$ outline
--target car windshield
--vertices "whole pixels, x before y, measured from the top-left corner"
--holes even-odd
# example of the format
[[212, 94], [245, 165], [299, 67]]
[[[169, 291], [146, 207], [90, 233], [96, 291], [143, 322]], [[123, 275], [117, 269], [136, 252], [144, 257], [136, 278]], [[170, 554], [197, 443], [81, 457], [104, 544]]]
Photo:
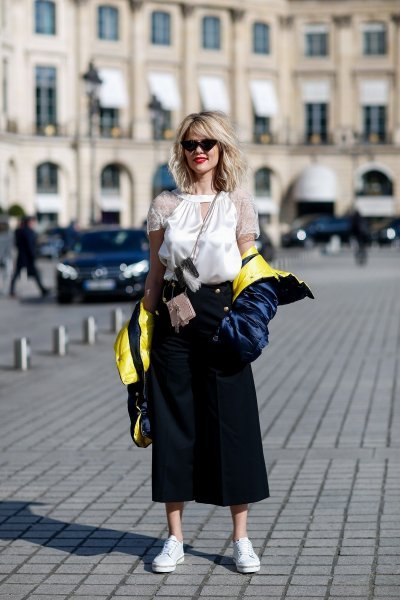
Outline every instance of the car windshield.
[[147, 238], [144, 231], [136, 230], [116, 230], [112, 231], [107, 231], [87, 232], [81, 235], [79, 240], [74, 247], [74, 251], [79, 253], [88, 252], [107, 252], [116, 253], [121, 252], [144, 251], [148, 250], [149, 246]]

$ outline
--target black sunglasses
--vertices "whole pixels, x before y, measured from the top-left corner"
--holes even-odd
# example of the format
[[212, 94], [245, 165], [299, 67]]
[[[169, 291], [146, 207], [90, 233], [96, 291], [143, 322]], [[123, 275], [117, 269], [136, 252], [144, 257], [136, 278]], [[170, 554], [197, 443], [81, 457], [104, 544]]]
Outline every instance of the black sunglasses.
[[192, 152], [196, 150], [199, 145], [204, 152], [208, 152], [217, 144], [217, 140], [213, 139], [206, 139], [202, 140], [187, 140], [181, 141], [181, 144], [184, 149], [189, 152]]

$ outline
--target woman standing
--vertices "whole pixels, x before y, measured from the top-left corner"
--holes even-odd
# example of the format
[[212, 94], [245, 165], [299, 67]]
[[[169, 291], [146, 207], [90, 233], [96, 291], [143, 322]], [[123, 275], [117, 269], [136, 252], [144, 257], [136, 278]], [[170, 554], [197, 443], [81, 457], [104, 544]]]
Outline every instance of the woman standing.
[[[184, 560], [182, 522], [184, 502], [190, 500], [230, 507], [233, 524], [233, 557], [239, 572], [248, 573], [260, 570], [260, 562], [247, 535], [248, 504], [269, 497], [268, 483], [261, 438], [256, 395], [251, 367], [233, 362], [213, 344], [212, 338], [220, 322], [230, 310], [232, 302], [232, 282], [241, 269], [241, 255], [252, 246], [259, 233], [257, 215], [251, 196], [239, 189], [245, 165], [232, 128], [224, 115], [216, 112], [205, 112], [190, 115], [181, 122], [171, 154], [170, 168], [179, 188], [171, 192], [163, 192], [152, 201], [148, 216], [151, 261], [145, 289], [144, 308], [156, 315], [148, 380], [148, 399], [153, 441], [152, 485], [154, 501], [165, 503], [169, 534], [162, 552], [153, 560], [154, 572], [171, 572]], [[196, 314], [185, 327], [172, 328], [167, 302], [185, 290]], [[177, 279], [175, 268], [191, 255], [202, 287], [193, 292]]]

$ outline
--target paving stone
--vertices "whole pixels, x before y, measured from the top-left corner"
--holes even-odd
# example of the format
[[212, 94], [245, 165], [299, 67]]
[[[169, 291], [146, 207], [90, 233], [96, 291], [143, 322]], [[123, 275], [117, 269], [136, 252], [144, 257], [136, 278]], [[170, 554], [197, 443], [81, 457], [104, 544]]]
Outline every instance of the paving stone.
[[[352, 255], [345, 251], [333, 258], [314, 253], [301, 261], [296, 253], [287, 253], [293, 270], [312, 283], [317, 299], [281, 308], [270, 326], [270, 346], [253, 366], [259, 401], [261, 431], [269, 470], [272, 498], [251, 506], [248, 530], [263, 564], [260, 573], [239, 576], [232, 562], [230, 546], [225, 550], [231, 529], [229, 510], [190, 502], [185, 509], [185, 535], [190, 544], [184, 565], [168, 576], [151, 574], [151, 561], [166, 537], [164, 506], [151, 501], [150, 465], [151, 453], [133, 447], [129, 439], [124, 391], [115, 372], [111, 374], [113, 336], [108, 332], [109, 310], [118, 304], [85, 304], [62, 308], [49, 301], [44, 322], [42, 304], [2, 299], [2, 335], [0, 339], [0, 363], [9, 365], [11, 341], [29, 328], [33, 350], [34, 368], [26, 375], [2, 369], [0, 429], [0, 581], [0, 599], [109, 600], [113, 597], [151, 600], [155, 597], [188, 600], [196, 597], [325, 599], [330, 584], [329, 599], [364, 600], [369, 597], [369, 577], [375, 577], [374, 599], [400, 598], [400, 506], [400, 449], [386, 447], [390, 432], [398, 431], [400, 421], [398, 311], [394, 310], [400, 294], [397, 253], [372, 251], [366, 270], [355, 270]], [[70, 328], [71, 354], [61, 360], [48, 353], [51, 326], [62, 321]], [[99, 342], [93, 349], [77, 343], [81, 336], [81, 322], [90, 310], [101, 324]], [[28, 383], [31, 413], [21, 410]]]

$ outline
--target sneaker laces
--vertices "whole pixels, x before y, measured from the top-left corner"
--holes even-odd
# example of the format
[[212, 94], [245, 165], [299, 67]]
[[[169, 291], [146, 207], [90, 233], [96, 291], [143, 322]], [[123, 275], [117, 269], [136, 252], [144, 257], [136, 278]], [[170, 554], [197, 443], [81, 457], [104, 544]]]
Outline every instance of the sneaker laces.
[[165, 542], [163, 548], [161, 552], [161, 554], [165, 554], [171, 557], [177, 545], [180, 543], [179, 540], [171, 539], [173, 538], [168, 538]]
[[239, 557], [239, 558], [244, 555], [248, 555], [252, 558], [255, 558], [255, 554], [252, 545], [251, 541], [247, 538], [242, 538], [236, 542], [236, 546], [238, 551]]

